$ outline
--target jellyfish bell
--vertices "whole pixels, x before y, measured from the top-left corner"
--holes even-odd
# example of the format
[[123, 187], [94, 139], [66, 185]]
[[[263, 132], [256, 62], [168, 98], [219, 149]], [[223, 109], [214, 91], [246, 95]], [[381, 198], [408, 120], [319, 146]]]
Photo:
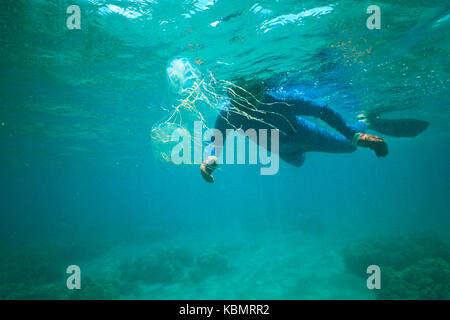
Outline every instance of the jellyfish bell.
[[198, 119], [197, 110], [199, 106], [199, 101], [202, 100], [203, 93], [200, 86], [202, 79], [202, 75], [200, 71], [188, 58], [182, 57], [174, 57], [168, 63], [166, 69], [169, 90], [168, 101], [166, 107], [170, 113], [161, 121], [157, 123], [152, 127], [151, 138], [153, 150], [158, 160], [164, 160], [164, 162], [173, 162], [171, 159], [171, 152], [176, 143], [172, 139], [172, 134], [178, 130], [190, 130], [194, 120]]
[[[168, 162], [173, 162], [170, 156], [173, 148], [177, 141], [172, 141], [172, 134], [178, 130], [184, 130], [188, 132], [194, 132], [196, 122], [200, 121], [206, 129], [208, 123], [214, 123], [218, 113], [229, 104], [227, 95], [225, 89], [216, 85], [216, 81], [211, 73], [205, 75], [200, 72], [198, 66], [185, 57], [174, 57], [167, 64], [166, 70], [169, 94], [167, 95], [169, 100], [163, 108], [169, 113], [162, 120], [153, 126], [151, 134], [153, 150], [158, 159]], [[204, 140], [199, 143], [203, 144]]]
[[199, 83], [201, 80], [201, 74], [200, 70], [191, 63], [188, 58], [182, 57], [174, 57], [168, 64], [166, 69], [168, 81], [172, 92], [177, 94], [182, 95], [199, 85]]

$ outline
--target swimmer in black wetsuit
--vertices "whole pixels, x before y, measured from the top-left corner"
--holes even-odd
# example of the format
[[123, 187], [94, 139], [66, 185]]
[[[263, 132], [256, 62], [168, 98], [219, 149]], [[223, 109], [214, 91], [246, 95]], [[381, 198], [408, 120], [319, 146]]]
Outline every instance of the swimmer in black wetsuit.
[[[239, 96], [246, 96], [245, 103], [237, 103], [231, 99], [231, 105], [242, 112], [229, 112], [223, 109], [216, 120], [215, 129], [219, 130], [225, 139], [227, 129], [240, 128], [245, 131], [251, 128], [256, 130], [276, 128], [280, 130], [279, 141], [279, 156], [285, 161], [297, 167], [301, 166], [305, 159], [305, 153], [315, 151], [337, 153], [350, 153], [355, 151], [358, 146], [372, 149], [378, 157], [385, 157], [388, 153], [388, 148], [384, 139], [374, 135], [365, 134], [367, 127], [374, 130], [393, 136], [414, 136], [426, 129], [428, 123], [420, 120], [403, 119], [397, 120], [383, 120], [375, 113], [360, 114], [360, 121], [354, 124], [350, 124], [334, 109], [326, 104], [310, 99], [294, 85], [284, 85], [270, 86], [263, 82], [258, 82], [236, 86], [235, 90], [239, 90]], [[212, 173], [217, 167], [217, 159], [218, 153], [212, 140], [209, 145], [210, 154], [200, 166], [202, 177], [208, 182], [215, 182]], [[305, 119], [304, 116], [311, 116], [321, 120], [337, 130], [340, 134], [335, 133], [320, 127], [315, 123]]]

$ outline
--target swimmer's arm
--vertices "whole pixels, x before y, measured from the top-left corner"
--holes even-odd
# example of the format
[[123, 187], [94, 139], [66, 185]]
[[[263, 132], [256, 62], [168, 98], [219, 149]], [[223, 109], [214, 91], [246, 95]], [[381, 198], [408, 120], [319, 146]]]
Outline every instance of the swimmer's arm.
[[210, 183], [214, 183], [213, 171], [217, 168], [218, 164], [218, 157], [220, 157], [226, 137], [226, 130], [230, 123], [228, 118], [228, 114], [226, 110], [222, 110], [216, 119], [215, 126], [216, 130], [221, 133], [222, 141], [216, 140], [217, 138], [216, 136], [214, 140], [211, 139], [207, 144], [205, 148], [205, 159], [200, 166], [201, 174], [205, 181]]

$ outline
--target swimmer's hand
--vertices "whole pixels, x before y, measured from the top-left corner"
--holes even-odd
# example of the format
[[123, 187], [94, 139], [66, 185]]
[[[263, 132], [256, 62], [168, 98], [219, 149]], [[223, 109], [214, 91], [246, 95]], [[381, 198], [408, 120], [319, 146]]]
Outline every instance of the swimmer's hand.
[[214, 182], [214, 178], [212, 174], [212, 173], [217, 167], [218, 166], [217, 159], [215, 156], [209, 156], [208, 158], [204, 160], [200, 167], [201, 174], [205, 181], [209, 183], [213, 183]]

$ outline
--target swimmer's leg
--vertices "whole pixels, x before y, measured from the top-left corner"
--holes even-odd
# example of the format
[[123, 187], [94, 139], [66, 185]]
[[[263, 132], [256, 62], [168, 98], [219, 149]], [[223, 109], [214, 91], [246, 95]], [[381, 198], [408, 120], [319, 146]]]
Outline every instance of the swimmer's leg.
[[388, 148], [386, 142], [381, 138], [363, 133], [355, 133], [351, 140], [346, 137], [332, 132], [331, 132], [320, 127], [314, 123], [300, 117], [296, 117], [296, 135], [298, 140], [304, 144], [305, 151], [317, 151], [335, 153], [347, 153], [355, 151], [357, 146], [370, 148], [375, 151], [377, 157], [385, 157], [388, 153]]
[[333, 108], [324, 103], [311, 99], [304, 95], [302, 90], [297, 90], [295, 87], [282, 89], [276, 88], [267, 92], [269, 96], [276, 101], [282, 101], [288, 103], [293, 108], [292, 112], [297, 116], [312, 116], [322, 120], [341, 133], [348, 139], [352, 139], [356, 133], [363, 133], [368, 129], [364, 122], [360, 121], [352, 125], [347, 122], [340, 113], [339, 113]]
[[295, 143], [302, 144], [305, 151], [314, 151], [334, 153], [350, 153], [355, 151], [357, 147], [351, 140], [342, 135], [334, 133], [320, 127], [316, 124], [301, 117], [296, 117], [296, 130], [297, 132], [293, 139], [297, 139]]
[[329, 125], [341, 133], [348, 139], [352, 139], [356, 133], [362, 133], [366, 132], [367, 128], [366, 124], [363, 122], [358, 122], [354, 124], [350, 124], [345, 120], [341, 114], [331, 107], [325, 104], [323, 105], [318, 105], [318, 118], [324, 121]]
[[366, 131], [367, 127], [365, 123], [361, 121], [353, 125], [348, 124], [342, 116], [337, 111], [330, 107], [326, 105], [322, 105], [320, 112], [318, 117], [334, 128], [336, 129], [344, 135], [346, 139], [350, 140], [356, 145], [362, 147], [366, 147], [371, 149], [375, 152], [377, 157], [384, 157], [388, 155], [388, 149], [387, 144], [384, 139], [377, 136], [364, 133]]

